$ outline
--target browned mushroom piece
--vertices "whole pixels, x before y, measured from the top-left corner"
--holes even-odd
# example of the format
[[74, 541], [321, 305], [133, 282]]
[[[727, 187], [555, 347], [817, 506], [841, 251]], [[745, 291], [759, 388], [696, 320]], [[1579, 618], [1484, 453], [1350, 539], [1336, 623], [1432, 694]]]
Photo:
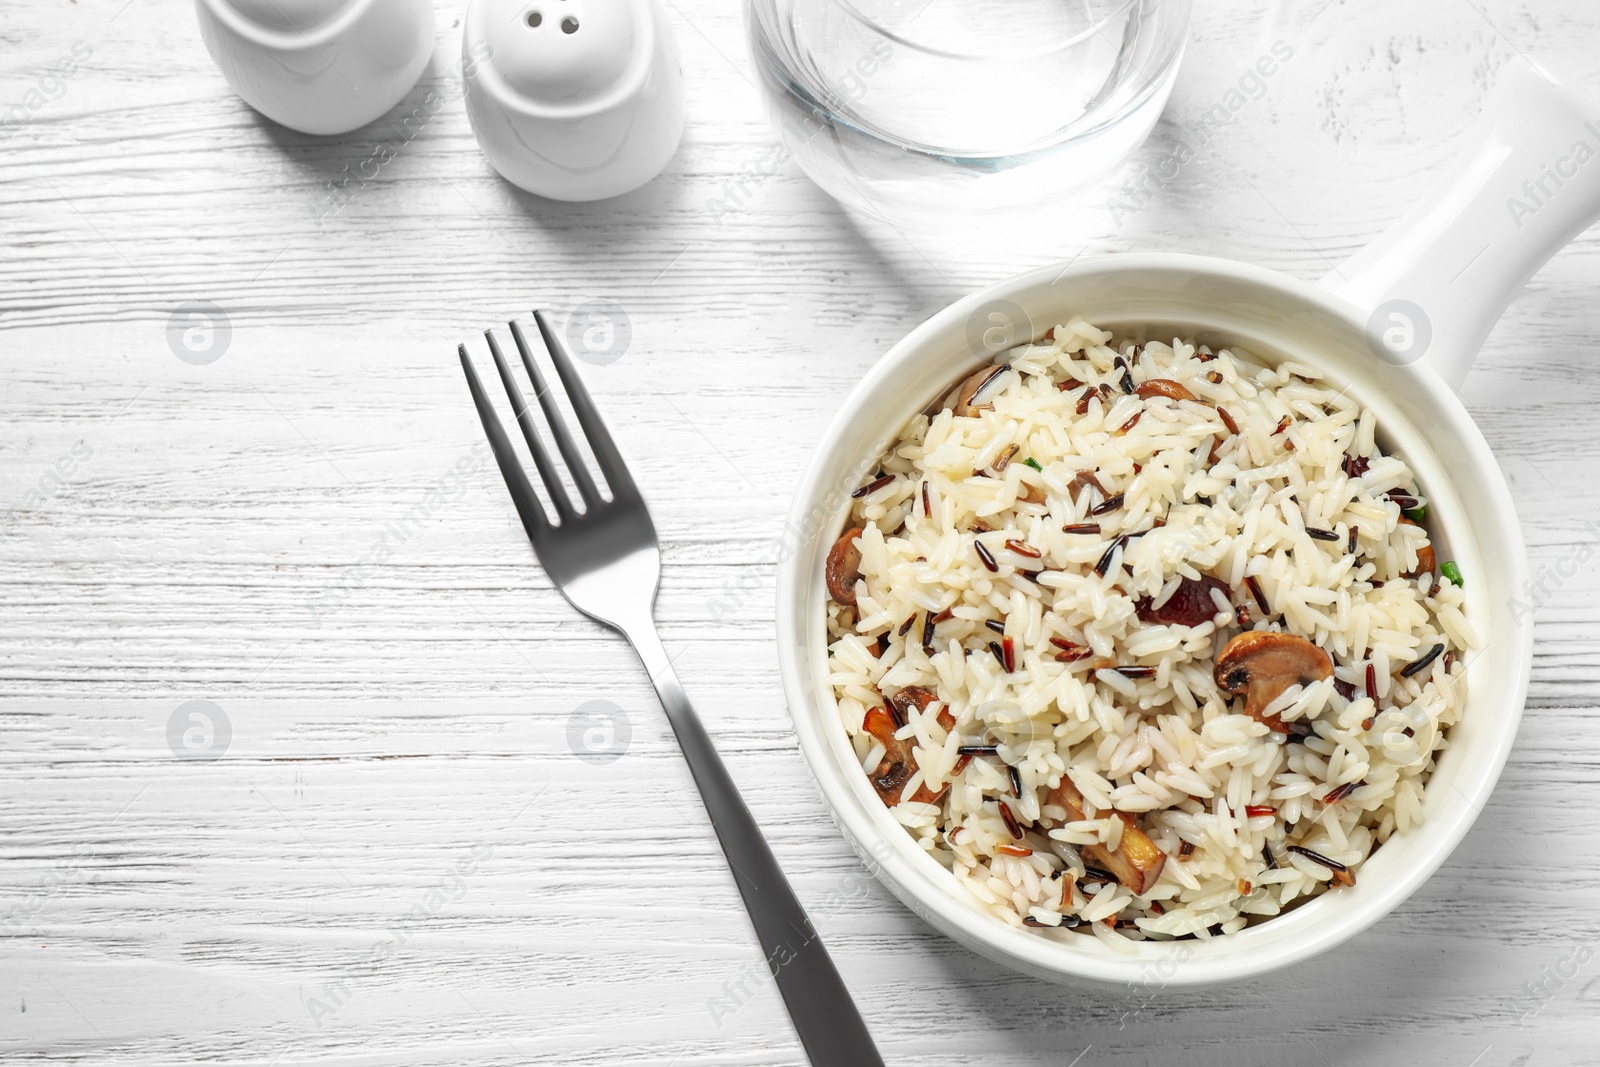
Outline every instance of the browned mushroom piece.
[[1155, 396], [1165, 397], [1174, 401], [1184, 400], [1193, 401], [1197, 399], [1192, 392], [1178, 382], [1168, 379], [1151, 379], [1141, 384], [1135, 389], [1135, 393], [1141, 398], [1146, 399]]
[[859, 576], [861, 553], [856, 541], [864, 531], [858, 526], [849, 529], [837, 540], [828, 553], [825, 568], [826, 585], [833, 600], [842, 605], [854, 606], [856, 602], [855, 584]]
[[1006, 363], [996, 366], [986, 366], [980, 369], [961, 382], [945, 400], [945, 405], [951, 408], [954, 415], [963, 417], [972, 416], [981, 411], [992, 409], [992, 405], [978, 403], [979, 394], [989, 387], [1010, 367]]
[[[885, 754], [870, 777], [875, 790], [887, 807], [893, 807], [901, 803], [905, 785], [920, 767], [914, 755], [915, 740], [894, 737], [898, 727], [895, 717], [886, 706], [875, 706], [866, 712], [862, 728], [884, 746]], [[920, 686], [909, 686], [888, 698], [901, 720], [905, 719], [910, 709], [921, 711], [938, 698], [932, 691]], [[937, 793], [924, 784], [908, 799], [913, 802], [936, 803], [950, 787], [948, 782]], [[954, 729], [955, 717], [946, 706], [940, 710], [936, 720], [947, 730]], [[959, 773], [971, 759], [964, 755], [957, 762], [954, 773]]]
[[[937, 694], [923, 686], [906, 686], [888, 698], [902, 721], [907, 720], [910, 710], [923, 711], [933, 702], [938, 699]], [[954, 721], [952, 716], [949, 724], [940, 723], [948, 729]]]
[[1219, 610], [1211, 594], [1212, 589], [1220, 590], [1226, 600], [1229, 592], [1228, 584], [1214, 577], [1204, 576], [1198, 580], [1184, 577], [1176, 590], [1160, 607], [1152, 607], [1153, 597], [1139, 597], [1135, 604], [1138, 617], [1144, 622], [1167, 625], [1198, 626], [1213, 619]]
[[[1129, 813], [1116, 812], [1125, 824], [1117, 850], [1110, 850], [1098, 844], [1079, 847], [1084, 856], [1113, 875], [1136, 896], [1142, 895], [1152, 888], [1165, 864], [1167, 857], [1140, 828], [1135, 817]], [[1050, 791], [1047, 802], [1066, 808], [1069, 821], [1079, 821], [1089, 818], [1083, 796], [1067, 776], [1063, 775], [1060, 784]]]
[[1109, 495], [1094, 471], [1084, 470], [1074, 475], [1068, 484], [1068, 497], [1075, 501], [1084, 488], [1093, 487], [1103, 499]]
[[[1435, 551], [1431, 543], [1417, 549], [1417, 567], [1403, 576], [1410, 578], [1418, 577], [1425, 573], [1435, 572], [1437, 563]], [[1420, 526], [1420, 524], [1406, 517], [1401, 517], [1399, 523], [1403, 525]]]
[[1332, 677], [1333, 669], [1331, 659], [1325, 651], [1302, 637], [1281, 632], [1249, 631], [1234, 637], [1217, 657], [1214, 668], [1214, 681], [1224, 692], [1246, 696], [1246, 713], [1279, 733], [1287, 729], [1278, 715], [1265, 715], [1265, 709], [1291, 686], [1308, 684]]

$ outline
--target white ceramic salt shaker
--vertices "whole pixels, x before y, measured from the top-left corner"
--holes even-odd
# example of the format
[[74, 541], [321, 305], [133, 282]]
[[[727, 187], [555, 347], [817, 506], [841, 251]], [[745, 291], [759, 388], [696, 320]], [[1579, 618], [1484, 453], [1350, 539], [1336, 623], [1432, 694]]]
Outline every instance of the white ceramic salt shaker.
[[675, 38], [655, 0], [471, 0], [463, 29], [463, 68], [475, 71], [466, 81], [466, 107], [479, 144], [496, 170], [512, 183], [532, 193], [558, 200], [588, 201], [621, 195], [646, 183], [666, 166], [681, 139], [684, 123], [684, 96], [681, 63]]
[[431, 56], [434, 40], [432, 0], [195, 0], [202, 37], [214, 61], [236, 92], [253, 108], [282, 125], [310, 134], [340, 134], [356, 129], [386, 113], [412, 89]]

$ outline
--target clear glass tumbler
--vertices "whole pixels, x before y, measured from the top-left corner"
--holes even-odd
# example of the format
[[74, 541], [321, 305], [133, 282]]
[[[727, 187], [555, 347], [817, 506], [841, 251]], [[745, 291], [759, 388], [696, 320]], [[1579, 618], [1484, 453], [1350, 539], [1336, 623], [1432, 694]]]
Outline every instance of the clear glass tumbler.
[[1069, 197], [1102, 182], [1143, 142], [1166, 103], [1186, 41], [1190, 0], [745, 0], [747, 30], [770, 114], [788, 151], [819, 186], [847, 205], [886, 220], [933, 221], [949, 214], [1005, 211]]

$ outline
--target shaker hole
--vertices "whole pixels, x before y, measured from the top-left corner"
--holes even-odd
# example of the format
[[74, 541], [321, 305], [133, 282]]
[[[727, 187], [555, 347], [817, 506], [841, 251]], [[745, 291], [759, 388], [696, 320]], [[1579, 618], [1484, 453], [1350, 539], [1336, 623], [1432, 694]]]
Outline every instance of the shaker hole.
[[567, 34], [571, 34], [577, 31], [579, 24], [577, 18], [570, 16], [566, 16], [560, 23], [562, 31]]
[[536, 10], [529, 13], [526, 18], [527, 25], [532, 28], [538, 28], [542, 23], [542, 13]]

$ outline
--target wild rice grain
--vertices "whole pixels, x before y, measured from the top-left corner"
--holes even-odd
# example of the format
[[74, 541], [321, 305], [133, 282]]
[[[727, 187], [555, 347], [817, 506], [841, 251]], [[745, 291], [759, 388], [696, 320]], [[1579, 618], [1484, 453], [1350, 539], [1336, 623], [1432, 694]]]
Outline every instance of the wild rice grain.
[[1365, 784], [1365, 782], [1354, 782], [1341, 785], [1331, 790], [1322, 797], [1323, 803], [1331, 805], [1341, 801], [1356, 789]]
[[1089, 515], [1098, 516], [1121, 508], [1124, 502], [1124, 495], [1119, 493], [1107, 498], [1090, 510]]
[[852, 498], [857, 499], [867, 496], [890, 484], [895, 480], [892, 474], [884, 474], [873, 481], [859, 488], [852, 493]]
[[1024, 832], [1010, 806], [1003, 798], [997, 801], [1002, 819], [1012, 837], [1017, 840], [1023, 840]]
[[1128, 535], [1122, 535], [1112, 541], [1110, 545], [1094, 567], [1096, 573], [1104, 577], [1110, 567], [1114, 555], [1117, 551], [1125, 546], [1128, 540]]
[[1441, 642], [1435, 645], [1430, 651], [1401, 670], [1401, 676], [1408, 678], [1413, 677], [1428, 667], [1446, 648]]
[[1266, 599], [1258, 580], [1253, 576], [1246, 576], [1245, 583], [1264, 616], [1271, 615], [1271, 609]]
[[1289, 845], [1288, 851], [1294, 852], [1308, 859], [1333, 871], [1341, 872], [1349, 870], [1347, 866], [1302, 846], [1296, 845]]

